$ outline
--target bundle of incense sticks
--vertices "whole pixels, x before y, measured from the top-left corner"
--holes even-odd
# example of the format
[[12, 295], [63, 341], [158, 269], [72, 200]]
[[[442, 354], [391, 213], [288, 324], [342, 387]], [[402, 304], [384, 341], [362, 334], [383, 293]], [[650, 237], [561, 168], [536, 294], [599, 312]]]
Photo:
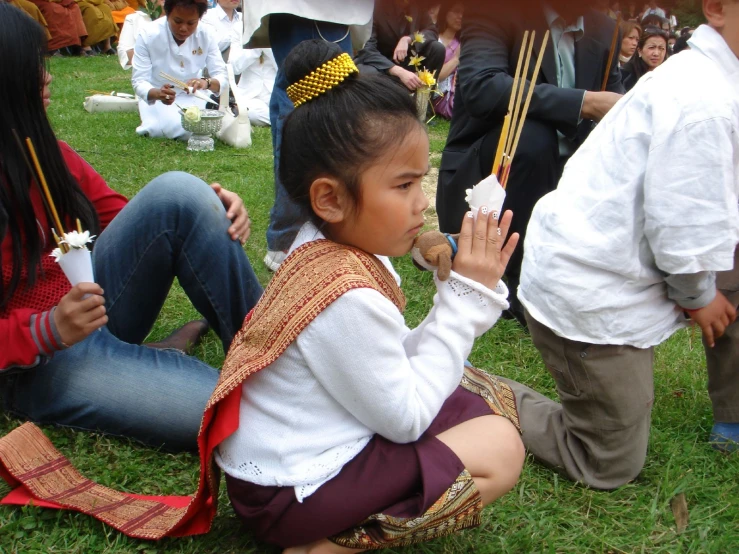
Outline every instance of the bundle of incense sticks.
[[510, 170], [518, 145], [540, 70], [549, 38], [548, 29], [545, 33], [540, 52], [537, 59], [525, 100], [522, 107], [522, 102], [535, 39], [535, 31], [525, 31], [515, 73], [507, 114], [504, 119], [500, 138], [494, 160], [492, 173], [496, 176], [502, 187], [506, 188]]
[[160, 77], [168, 81], [171, 81], [174, 86], [183, 90], [193, 95], [198, 98], [207, 102], [213, 102], [213, 100], [204, 93], [199, 90], [195, 90], [184, 82], [162, 71], [159, 73]]

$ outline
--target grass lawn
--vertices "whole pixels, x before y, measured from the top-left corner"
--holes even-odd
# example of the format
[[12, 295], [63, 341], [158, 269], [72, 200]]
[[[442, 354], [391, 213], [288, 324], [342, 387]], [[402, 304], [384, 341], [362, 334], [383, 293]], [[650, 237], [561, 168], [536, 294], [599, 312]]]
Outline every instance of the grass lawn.
[[[683, 330], [658, 349], [656, 358], [655, 401], [649, 457], [640, 478], [615, 492], [599, 492], [567, 482], [529, 459], [516, 490], [486, 510], [481, 527], [452, 537], [396, 552], [442, 553], [587, 552], [708, 552], [729, 554], [739, 552], [739, 456], [724, 456], [712, 450], [706, 442], [712, 422], [703, 351], [697, 336]], [[81, 108], [86, 89], [131, 91], [130, 74], [122, 72], [116, 58], [54, 59], [51, 66], [54, 79], [49, 113], [59, 137], [76, 149], [115, 189], [131, 197], [154, 176], [171, 169], [184, 170], [238, 192], [244, 198], [254, 224], [247, 251], [260, 279], [266, 284], [270, 276], [262, 264], [269, 209], [273, 200], [271, 137], [269, 129], [254, 128], [252, 148], [238, 151], [219, 143], [213, 153], [188, 153], [183, 143], [139, 138], [135, 133], [139, 114], [88, 114]], [[152, 543], [130, 539], [87, 516], [32, 508], [0, 508], [0, 552], [9, 553], [242, 553], [277, 552], [264, 544], [255, 543], [241, 528], [223, 493], [220, 511], [210, 535]], [[198, 464], [196, 456], [165, 454], [128, 441], [64, 429], [44, 428], [53, 441], [85, 475], [105, 485], [143, 494], [190, 494], [196, 486]], [[554, 386], [527, 334], [512, 322], [501, 321], [477, 343], [470, 360], [479, 367], [520, 381], [552, 395]], [[406, 319], [414, 327], [428, 312], [434, 290], [429, 274], [416, 271], [407, 258], [396, 260], [408, 300]], [[160, 339], [176, 327], [197, 316], [181, 290], [174, 287], [150, 340]], [[678, 534], [669, 501], [682, 492], [686, 497], [691, 521], [684, 532]], [[213, 366], [221, 366], [223, 351], [212, 333], [196, 354]], [[440, 124], [430, 128], [433, 163], [437, 166], [448, 125]], [[0, 433], [5, 434], [21, 422], [0, 414]]]

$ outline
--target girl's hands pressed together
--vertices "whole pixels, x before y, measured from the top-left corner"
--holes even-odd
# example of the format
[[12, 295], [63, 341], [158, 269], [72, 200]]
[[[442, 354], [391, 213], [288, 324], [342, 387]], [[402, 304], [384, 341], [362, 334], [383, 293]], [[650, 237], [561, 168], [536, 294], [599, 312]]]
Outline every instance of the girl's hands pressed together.
[[94, 331], [107, 324], [108, 318], [104, 304], [103, 290], [97, 283], [79, 283], [70, 290], [60, 301], [54, 313], [54, 323], [61, 339], [66, 346], [71, 346], [83, 340]]
[[482, 207], [479, 211], [477, 220], [473, 219], [472, 213], [468, 212], [464, 218], [458, 243], [458, 251], [454, 259], [452, 269], [458, 274], [478, 282], [490, 289], [494, 289], [503, 275], [511, 256], [519, 242], [519, 234], [515, 232], [504, 246], [513, 215], [508, 209], [500, 220], [496, 220], [486, 207]]

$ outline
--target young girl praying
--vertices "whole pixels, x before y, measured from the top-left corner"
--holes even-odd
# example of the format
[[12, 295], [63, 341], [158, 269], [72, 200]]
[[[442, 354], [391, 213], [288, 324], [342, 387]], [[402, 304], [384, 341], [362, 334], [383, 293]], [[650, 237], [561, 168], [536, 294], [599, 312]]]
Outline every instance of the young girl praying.
[[289, 194], [310, 216], [297, 237], [289, 255], [231, 347], [214, 400], [236, 393], [219, 406], [219, 417], [231, 409], [234, 431], [209, 432], [208, 444], [219, 443], [214, 459], [224, 472], [233, 508], [257, 538], [284, 548], [286, 553], [311, 552], [341, 553], [412, 544], [480, 524], [480, 509], [513, 489], [522, 468], [524, 451], [517, 427], [515, 400], [507, 385], [464, 364], [475, 339], [491, 328], [507, 305], [507, 289], [500, 279], [519, 238], [514, 234], [504, 245], [512, 215], [509, 211], [499, 221], [484, 207], [477, 218], [465, 217], [450, 279], [435, 282], [437, 290], [430, 313], [416, 329], [406, 327], [402, 314], [405, 301], [389, 257], [406, 255], [423, 226], [427, 200], [420, 183], [428, 169], [429, 141], [408, 92], [383, 76], [359, 76], [352, 60], [331, 42], [307, 41], [297, 46], [285, 61], [289, 95], [296, 107], [285, 123], [279, 176]]

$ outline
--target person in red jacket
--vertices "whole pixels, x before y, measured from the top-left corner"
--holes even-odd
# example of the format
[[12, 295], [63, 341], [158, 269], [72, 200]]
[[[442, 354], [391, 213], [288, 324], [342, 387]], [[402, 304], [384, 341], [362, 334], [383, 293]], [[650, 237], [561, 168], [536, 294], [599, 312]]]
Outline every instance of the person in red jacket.
[[[194, 305], [221, 338], [225, 351], [262, 291], [242, 246], [249, 234], [250, 222], [241, 198], [217, 184], [209, 185], [188, 173], [172, 172], [156, 177], [130, 201], [109, 188], [102, 177], [68, 145], [56, 139], [46, 115], [51, 77], [45, 69], [46, 38], [42, 28], [17, 8], [0, 3], [0, 51], [8, 54], [0, 66], [0, 221], [0, 410], [40, 423], [61, 425], [125, 436], [173, 450], [194, 449], [203, 409], [216, 383], [218, 370], [175, 350], [153, 348], [140, 345], [151, 330], [175, 276]], [[72, 288], [50, 253], [55, 246], [39, 185], [33, 180], [13, 130], [20, 137], [31, 137], [65, 230], [73, 229], [78, 217], [84, 229], [98, 236], [92, 246], [95, 283], [81, 283]], [[177, 345], [176, 341], [165, 341], [164, 346]]]

